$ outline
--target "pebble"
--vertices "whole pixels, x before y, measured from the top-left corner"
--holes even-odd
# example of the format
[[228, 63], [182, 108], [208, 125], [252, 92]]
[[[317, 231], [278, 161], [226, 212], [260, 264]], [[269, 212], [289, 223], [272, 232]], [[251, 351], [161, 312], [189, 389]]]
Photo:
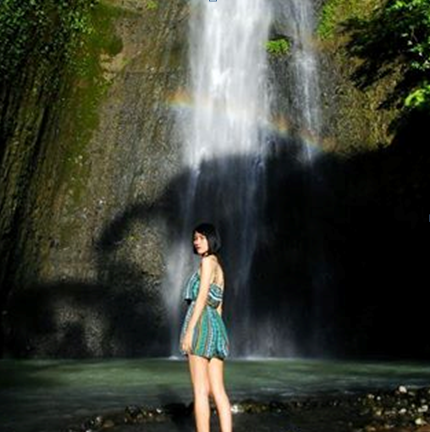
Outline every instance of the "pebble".
[[[377, 391], [365, 394], [340, 397], [315, 397], [280, 400], [273, 400], [269, 402], [247, 399], [232, 403], [231, 410], [234, 415], [241, 416], [255, 416], [258, 423], [258, 416], [284, 414], [286, 419], [296, 415], [303, 416], [317, 416], [323, 414], [329, 423], [330, 412], [346, 412], [347, 418], [343, 420], [344, 424], [349, 423], [347, 431], [376, 432], [390, 431], [395, 432], [430, 432], [430, 416], [428, 400], [430, 388], [426, 388], [410, 390], [403, 386], [399, 386], [395, 390], [387, 391]], [[68, 429], [74, 432], [95, 432], [127, 424], [139, 424], [151, 422], [164, 422], [176, 418], [190, 419], [193, 413], [192, 404], [188, 405], [181, 403], [173, 403], [152, 409], [136, 405], [128, 405], [122, 413], [100, 416], [94, 416], [80, 427]]]

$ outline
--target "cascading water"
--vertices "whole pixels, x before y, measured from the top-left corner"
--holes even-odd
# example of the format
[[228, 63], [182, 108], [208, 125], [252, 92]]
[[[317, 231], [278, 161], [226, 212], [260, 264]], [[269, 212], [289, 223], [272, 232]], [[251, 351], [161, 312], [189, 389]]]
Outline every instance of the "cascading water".
[[[227, 272], [226, 315], [231, 311], [234, 317], [227, 325], [233, 341], [232, 354], [236, 356], [264, 356], [268, 353], [286, 355], [283, 349], [285, 333], [276, 331], [276, 313], [270, 313], [266, 319], [255, 323], [249, 289], [249, 277], [255, 250], [263, 230], [264, 191], [265, 167], [271, 104], [267, 72], [268, 65], [265, 44], [269, 38], [273, 4], [266, 0], [242, 0], [209, 2], [205, 0], [194, 0], [191, 10], [189, 41], [190, 79], [189, 88], [191, 111], [178, 113], [178, 125], [183, 134], [183, 167], [186, 172], [185, 179], [179, 188], [181, 227], [180, 231], [169, 246], [164, 294], [172, 330], [171, 351], [174, 356], [178, 354], [178, 334], [182, 313], [180, 296], [184, 281], [195, 265], [191, 259], [191, 230], [198, 222], [207, 221], [215, 223], [220, 229], [224, 244], [223, 255]], [[299, 115], [304, 128], [315, 134], [319, 130], [314, 103], [315, 66], [306, 49], [309, 23], [301, 1], [290, 0], [287, 5], [279, 6], [288, 16], [287, 24], [292, 27], [295, 50], [293, 56], [296, 69], [296, 100], [301, 100]], [[253, 338], [249, 337], [249, 328], [253, 328]], [[240, 314], [235, 313], [240, 304]]]
[[301, 198], [302, 204], [301, 222], [304, 231], [303, 240], [306, 250], [305, 255], [308, 291], [310, 292], [304, 320], [300, 320], [296, 325], [306, 329], [298, 350], [313, 355], [325, 354], [323, 344], [322, 329], [328, 327], [327, 306], [327, 293], [325, 287], [329, 270], [326, 260], [324, 248], [324, 227], [320, 226], [314, 214], [314, 207], [318, 205], [321, 196], [328, 196], [326, 191], [322, 172], [315, 162], [321, 133], [321, 118], [318, 56], [315, 47], [315, 11], [312, 0], [289, 0], [279, 5], [285, 25], [293, 41], [290, 64], [292, 82], [290, 86], [291, 98], [290, 112], [294, 119], [301, 150], [299, 160], [303, 163], [302, 186]]
[[300, 135], [304, 140], [304, 153], [302, 160], [308, 162], [312, 161], [312, 153], [315, 148], [311, 145], [318, 141], [321, 127], [320, 94], [317, 56], [314, 47], [315, 18], [313, 5], [311, 0], [289, 0], [279, 5], [284, 21], [293, 41], [293, 49], [290, 63], [292, 67], [294, 81], [291, 90], [293, 94], [291, 111], [294, 112], [295, 121], [300, 130]]
[[[264, 134], [269, 118], [269, 103], [267, 96], [265, 41], [267, 41], [271, 16], [267, 0], [239, 0], [233, 1], [219, 0], [218, 2], [194, 1], [190, 22], [190, 88], [192, 107], [189, 117], [180, 119], [184, 138], [183, 163], [188, 172], [188, 179], [181, 196], [183, 225], [182, 235], [175, 243], [167, 259], [167, 280], [174, 332], [172, 340], [172, 353], [177, 352], [178, 307], [181, 291], [180, 287], [192, 267], [189, 258], [191, 250], [191, 228], [200, 221], [211, 221], [219, 227], [223, 237], [224, 249], [232, 251], [225, 257], [226, 267], [234, 267], [231, 278], [228, 282], [229, 294], [233, 302], [240, 298], [240, 303], [245, 307], [248, 302], [246, 285], [256, 240], [259, 210], [262, 204], [261, 179], [264, 172]], [[237, 322], [231, 332], [238, 336], [235, 340], [242, 340], [241, 348], [236, 344], [237, 352], [246, 352], [246, 341], [239, 334], [245, 330], [249, 317], [242, 315], [241, 323]]]

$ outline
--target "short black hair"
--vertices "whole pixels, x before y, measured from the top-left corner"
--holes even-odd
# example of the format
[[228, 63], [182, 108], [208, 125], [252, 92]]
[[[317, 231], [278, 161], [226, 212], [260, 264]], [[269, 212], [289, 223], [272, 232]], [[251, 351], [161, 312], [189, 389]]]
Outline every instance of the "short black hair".
[[[210, 223], [201, 223], [194, 228], [192, 232], [192, 239], [194, 242], [194, 235], [196, 232], [205, 236], [208, 242], [208, 255], [217, 255], [221, 247], [221, 239], [218, 231], [214, 225]], [[193, 244], [193, 250], [196, 255], [197, 253], [195, 248]]]

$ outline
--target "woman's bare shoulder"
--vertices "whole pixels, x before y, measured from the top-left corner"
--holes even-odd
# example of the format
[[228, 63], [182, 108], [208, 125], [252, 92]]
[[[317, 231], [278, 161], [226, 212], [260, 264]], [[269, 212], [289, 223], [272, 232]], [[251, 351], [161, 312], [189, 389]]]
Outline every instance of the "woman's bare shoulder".
[[209, 262], [210, 264], [208, 265], [213, 265], [218, 264], [218, 260], [216, 256], [211, 254], [211, 255], [204, 256], [201, 260], [201, 264], [205, 263], [207, 266]]
[[216, 257], [215, 259], [210, 255], [208, 256], [202, 257], [200, 264], [200, 269], [204, 269], [203, 268], [212, 270], [216, 267], [217, 263]]

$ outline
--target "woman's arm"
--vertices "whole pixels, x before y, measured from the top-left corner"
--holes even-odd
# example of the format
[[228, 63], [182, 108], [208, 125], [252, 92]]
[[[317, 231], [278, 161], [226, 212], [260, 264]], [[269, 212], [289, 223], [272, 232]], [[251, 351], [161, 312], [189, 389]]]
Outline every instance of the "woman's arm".
[[207, 257], [203, 257], [201, 263], [200, 286], [199, 291], [194, 308], [192, 315], [189, 322], [188, 329], [192, 332], [197, 323], [203, 310], [207, 303], [207, 299], [209, 292], [210, 285], [210, 281], [216, 265], [215, 261], [209, 256]]

